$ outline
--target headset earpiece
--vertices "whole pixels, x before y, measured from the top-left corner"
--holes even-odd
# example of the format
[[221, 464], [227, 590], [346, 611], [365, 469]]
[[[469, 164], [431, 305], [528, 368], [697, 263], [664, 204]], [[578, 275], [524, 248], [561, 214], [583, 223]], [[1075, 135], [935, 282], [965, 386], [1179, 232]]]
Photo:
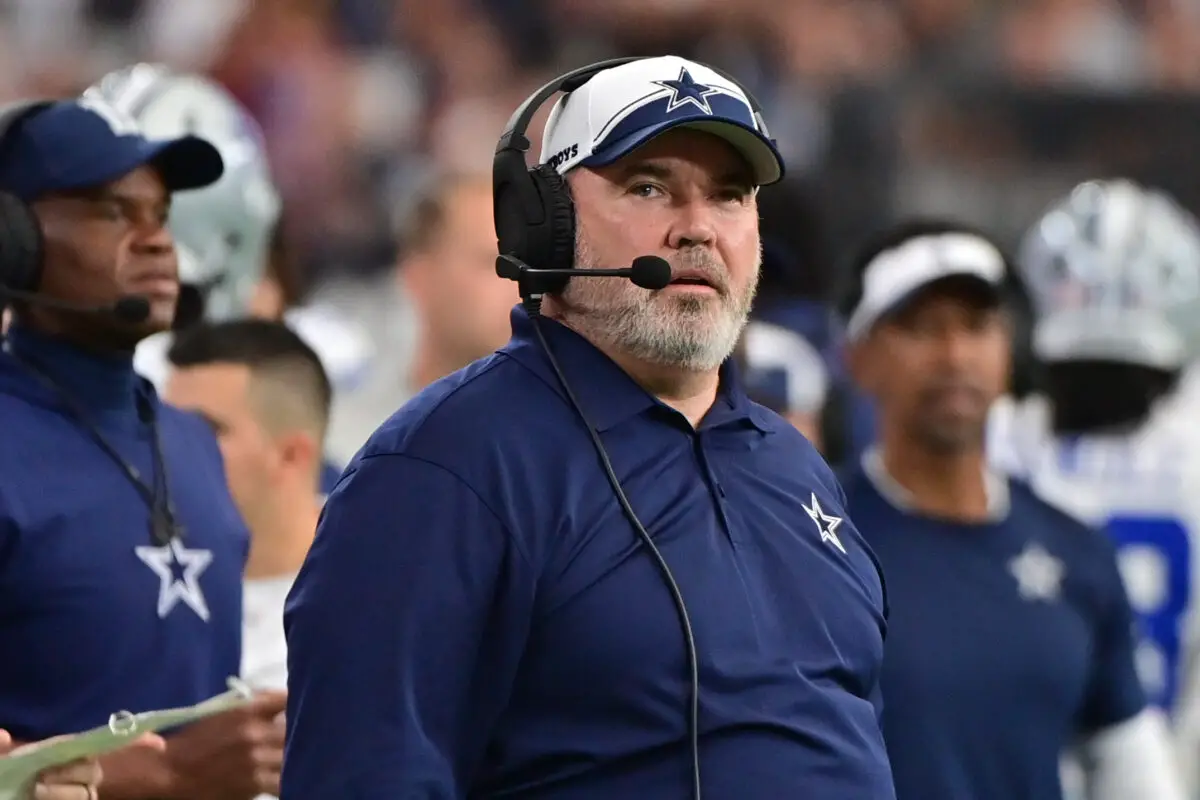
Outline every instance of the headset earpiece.
[[[542, 198], [546, 221], [543, 229], [538, 231], [536, 252], [546, 254], [546, 263], [548, 269], [570, 269], [574, 266], [576, 243], [576, 222], [574, 204], [566, 178], [548, 163], [536, 167], [529, 172], [529, 176]], [[550, 282], [544, 291], [559, 292], [565, 288], [568, 278]]]
[[44, 249], [43, 233], [39, 223], [31, 208], [16, 196], [0, 191], [0, 287], [22, 292], [36, 292], [40, 284]]
[[[533, 117], [542, 105], [560, 91], [573, 91], [596, 74], [612, 67], [639, 60], [635, 58], [620, 58], [587, 66], [550, 81], [528, 98], [512, 115], [497, 145], [493, 163], [493, 192], [494, 216], [499, 252], [541, 269], [568, 269], [574, 264], [575, 226], [574, 206], [565, 179], [550, 165], [528, 166], [527, 157], [531, 144], [525, 134]], [[568, 279], [542, 277], [533, 289], [535, 293], [558, 292], [565, 288]]]
[[[43, 260], [43, 233], [36, 217], [28, 205], [15, 196], [0, 191], [0, 286], [22, 292], [35, 292], [40, 285]], [[49, 100], [15, 102], [0, 109], [0, 158], [2, 158], [12, 129], [26, 118], [52, 104]]]

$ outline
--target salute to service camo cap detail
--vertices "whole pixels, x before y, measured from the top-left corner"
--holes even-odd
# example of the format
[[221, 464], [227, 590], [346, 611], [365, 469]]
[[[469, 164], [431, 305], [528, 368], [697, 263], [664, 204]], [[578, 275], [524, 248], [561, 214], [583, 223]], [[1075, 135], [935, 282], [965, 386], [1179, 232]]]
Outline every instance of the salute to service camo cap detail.
[[749, 98], [741, 87], [708, 67], [673, 55], [636, 61], [600, 72], [577, 90], [560, 98], [552, 109], [546, 126], [540, 163], [553, 165], [561, 175], [578, 166], [601, 166], [612, 163], [666, 131], [681, 127], [699, 130], [719, 136], [740, 152], [753, 168], [757, 185], [769, 185], [784, 177], [784, 162], [775, 144], [758, 125]]

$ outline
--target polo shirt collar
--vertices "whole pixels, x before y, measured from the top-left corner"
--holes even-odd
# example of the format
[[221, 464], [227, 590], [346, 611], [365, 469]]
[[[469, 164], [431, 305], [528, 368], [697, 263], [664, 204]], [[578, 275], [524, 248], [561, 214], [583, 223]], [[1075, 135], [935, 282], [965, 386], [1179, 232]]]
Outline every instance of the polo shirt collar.
[[[535, 322], [519, 304], [511, 313], [512, 339], [501, 351], [538, 375], [558, 394], [565, 398], [565, 393], [539, 341], [534, 325], [540, 327], [564, 374], [589, 421], [600, 433], [656, 407], [676, 413], [645, 390], [615, 362], [581, 335], [561, 323], [542, 317]], [[729, 358], [720, 368], [720, 386], [716, 401], [700, 425], [700, 429], [746, 423], [764, 433], [775, 430], [771, 414], [747, 398], [736, 364]]]

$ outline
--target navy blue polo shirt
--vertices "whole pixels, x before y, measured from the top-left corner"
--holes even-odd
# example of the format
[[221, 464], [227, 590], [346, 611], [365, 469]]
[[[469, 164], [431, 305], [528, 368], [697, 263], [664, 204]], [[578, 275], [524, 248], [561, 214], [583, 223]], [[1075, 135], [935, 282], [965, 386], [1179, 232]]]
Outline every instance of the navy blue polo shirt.
[[[566, 401], [524, 311], [516, 309], [511, 343], [495, 354], [427, 388], [374, 433], [329, 497], [313, 547], [292, 591], [285, 615], [289, 655], [288, 743], [282, 788], [285, 800], [368, 797], [680, 798], [690, 796], [690, 752], [687, 745], [688, 673], [679, 617], [663, 578], [618, 505], [585, 429]], [[687, 603], [699, 658], [701, 766], [706, 800], [882, 800], [895, 796], [879, 723], [879, 679], [886, 622], [881, 576], [872, 555], [844, 512], [840, 487], [809, 443], [780, 417], [747, 400], [730, 365], [723, 369], [720, 396], [698, 429], [648, 394], [589, 342], [558, 323], [539, 322], [606, 448], [633, 506], [668, 562]]]
[[884, 729], [899, 800], [1061, 800], [1059, 755], [1077, 739], [1132, 718], [1147, 702], [1134, 667], [1133, 621], [1111, 541], [1036, 497], [1024, 483], [1009, 482], [1007, 512], [990, 523], [968, 524], [933, 519], [898, 508], [886, 499], [861, 466], [845, 479], [848, 507], [878, 555], [887, 576], [890, 623], [882, 683], [885, 698]]
[[0, 417], [4, 422], [4, 446], [0, 448], [0, 725], [18, 739], [33, 740], [103, 725], [119, 710], [135, 712], [193, 704], [226, 690], [227, 677], [238, 675], [241, 654], [242, 580], [249, 536], [228, 492], [221, 456], [210, 428], [198, 417], [158, 402], [149, 383], [135, 374], [131, 356], [100, 357], [16, 327], [9, 335], [11, 351], [38, 364], [69, 392], [119, 454], [151, 481], [153, 475], [152, 440], [137, 411], [135, 396], [143, 392], [155, 406], [173, 504], [186, 533], [182, 541], [164, 548], [152, 542], [148, 505], [118, 464], [108, 457], [57, 394], [31, 376], [8, 352], [0, 353]]
[[318, 485], [319, 494], [323, 497], [327, 496], [336, 484], [341, 474], [341, 468], [327, 459], [321, 462], [319, 470]]

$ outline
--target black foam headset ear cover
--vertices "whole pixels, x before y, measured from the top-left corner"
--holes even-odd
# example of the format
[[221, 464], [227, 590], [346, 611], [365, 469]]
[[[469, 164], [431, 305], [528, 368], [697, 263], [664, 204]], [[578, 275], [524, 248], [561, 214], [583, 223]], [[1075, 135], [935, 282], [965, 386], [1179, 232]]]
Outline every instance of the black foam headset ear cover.
[[[566, 180], [553, 166], [546, 164], [527, 170], [521, 158], [520, 171], [494, 183], [494, 215], [499, 251], [527, 263], [538, 264], [540, 269], [568, 269], [573, 266], [575, 246], [575, 219], [574, 206]], [[538, 278], [538, 292], [557, 292], [565, 288], [568, 279], [542, 276]]]
[[43, 234], [37, 219], [30, 207], [20, 199], [8, 193], [0, 192], [0, 286], [20, 292], [35, 292], [40, 286], [43, 257]]
[[[543, 164], [529, 169], [525, 159], [531, 145], [525, 133], [534, 114], [551, 97], [561, 91], [571, 92], [596, 73], [639, 58], [621, 58], [586, 66], [552, 80], [529, 97], [512, 115], [497, 145], [493, 163], [493, 192], [494, 216], [499, 252], [514, 257], [539, 269], [568, 269], [574, 264], [575, 226], [574, 207], [565, 179], [551, 166]], [[543, 278], [535, 289], [540, 292], [560, 291], [566, 284], [566, 279]]]
[[[17, 291], [30, 292], [36, 291], [40, 285], [43, 254], [43, 234], [37, 218], [27, 204], [18, 198], [0, 190], [0, 285]], [[26, 118], [52, 104], [49, 100], [20, 101], [0, 108], [0, 159], [3, 158], [11, 130]]]
[[[545, 221], [537, 236], [537, 252], [544, 255], [548, 269], [571, 269], [575, 262], [576, 222], [574, 203], [565, 177], [549, 164], [542, 164], [530, 171], [530, 177], [542, 198]], [[562, 291], [568, 279], [558, 281], [559, 285], [550, 287], [547, 291]]]

